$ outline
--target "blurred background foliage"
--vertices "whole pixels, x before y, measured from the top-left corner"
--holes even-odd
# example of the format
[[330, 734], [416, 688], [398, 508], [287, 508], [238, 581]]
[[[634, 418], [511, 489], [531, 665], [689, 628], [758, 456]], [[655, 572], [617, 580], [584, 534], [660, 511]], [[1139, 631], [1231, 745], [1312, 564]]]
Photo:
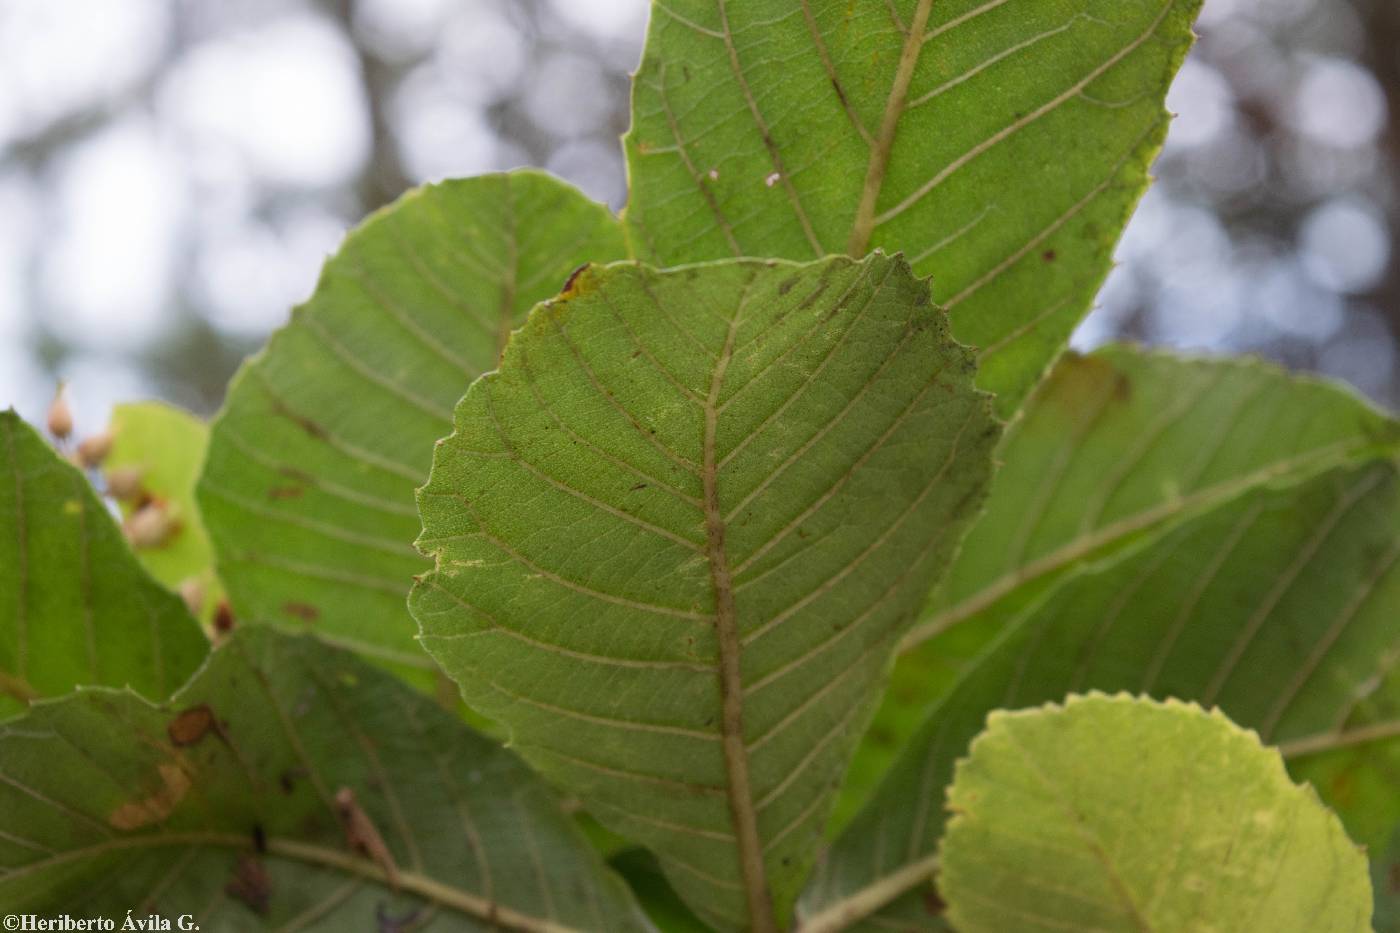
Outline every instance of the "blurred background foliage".
[[[59, 378], [69, 383], [81, 431], [98, 430], [114, 401], [154, 395], [209, 415], [235, 368], [313, 287], [321, 262], [358, 219], [417, 183], [527, 165], [543, 166], [618, 209], [626, 197], [618, 137], [627, 125], [628, 75], [639, 58], [647, 11], [645, 0], [0, 0], [0, 403], [39, 421]], [[1159, 181], [1128, 228], [1099, 306], [1074, 337], [1080, 348], [1122, 338], [1205, 352], [1255, 353], [1347, 380], [1384, 405], [1400, 406], [1400, 257], [1395, 249], [1400, 223], [1400, 4], [1393, 0], [1208, 0], [1197, 30], [1202, 36], [1167, 101], [1178, 117], [1156, 171]]]

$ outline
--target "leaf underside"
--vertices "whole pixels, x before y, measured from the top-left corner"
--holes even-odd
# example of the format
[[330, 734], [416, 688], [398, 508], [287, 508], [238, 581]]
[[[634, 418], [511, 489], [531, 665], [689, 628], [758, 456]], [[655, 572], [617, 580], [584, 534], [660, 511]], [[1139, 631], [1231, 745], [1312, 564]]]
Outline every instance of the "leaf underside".
[[1261, 484], [1293, 481], [1400, 444], [1400, 426], [1346, 388], [1254, 360], [1188, 358], [1126, 346], [1108, 346], [1088, 355], [1066, 354], [1036, 391], [1001, 446], [999, 470], [984, 515], [969, 534], [952, 572], [933, 596], [923, 628], [931, 633], [954, 625], [1015, 590], [1018, 596], [1002, 605], [1023, 605], [1066, 571], [1085, 561], [1104, 557], [1187, 516], [1219, 504]]
[[78, 684], [128, 686], [149, 698], [165, 697], [186, 679], [207, 653], [208, 643], [182, 601], [148, 576], [128, 547], [123, 536], [83, 473], [60, 457], [39, 434], [12, 411], [0, 412], [0, 526], [7, 532], [0, 536], [0, 716], [18, 712], [31, 699], [65, 693]]
[[410, 543], [420, 530], [412, 492], [427, 479], [433, 442], [450, 431], [452, 408], [475, 376], [493, 367], [506, 337], [536, 302], [557, 292], [572, 270], [585, 261], [620, 259], [624, 251], [620, 227], [607, 209], [584, 199], [576, 190], [541, 173], [522, 172], [441, 183], [411, 192], [355, 230], [325, 267], [315, 293], [234, 380], [213, 430], [198, 497], [239, 622], [271, 623], [313, 630], [362, 654], [409, 667], [432, 668], [413, 641], [413, 625], [403, 606], [413, 575], [427, 568]]
[[[1400, 733], [1394, 620], [1400, 615], [1400, 478], [1393, 461], [1338, 468], [1296, 485], [1257, 489], [1178, 527], [1156, 541], [1105, 566], [1077, 575], [1015, 617], [933, 709], [867, 806], [844, 833], [803, 899], [813, 912], [934, 851], [943, 830], [942, 796], [953, 766], [990, 711], [1058, 700], [1068, 693], [1092, 689], [1184, 698], [1216, 706], [1299, 762], [1304, 775], [1307, 757], [1369, 741], [1372, 753], [1353, 764], [1353, 783], [1367, 781], [1361, 761], [1380, 771], [1368, 780], [1391, 788]], [[1318, 790], [1366, 840], [1389, 831], [1347, 797], [1347, 782], [1318, 782]]]
[[1349, 933], [1370, 930], [1371, 894], [1365, 858], [1311, 789], [1292, 784], [1278, 755], [1216, 711], [1208, 714], [1196, 705], [1094, 695], [1070, 697], [1065, 704], [1016, 713], [994, 713], [958, 768], [947, 798], [952, 816], [941, 849], [940, 885], [952, 925], [964, 933], [1078, 930], [1126, 931], [1199, 929], [1288, 933]]
[[628, 263], [586, 270], [563, 297], [539, 307], [508, 347], [499, 371], [476, 383], [458, 407], [456, 433], [438, 448], [430, 482], [419, 495], [425, 529], [419, 543], [438, 563], [410, 597], [425, 647], [460, 685], [469, 706], [508, 725], [514, 746], [537, 768], [578, 795], [604, 824], [653, 848], [675, 889], [708, 921], [723, 928], [781, 922], [815, 852], [833, 789], [883, 679], [893, 647], [981, 501], [997, 430], [985, 397], [972, 389], [970, 355], [948, 338], [945, 318], [901, 261], [876, 254], [861, 262], [838, 258], [810, 265], [738, 260], [661, 272]]
[[999, 467], [984, 512], [968, 534], [948, 574], [935, 591], [920, 623], [909, 635], [891, 686], [842, 792], [847, 813], [867, 793], [939, 696], [955, 681], [958, 674], [1016, 614], [1069, 574], [1155, 539], [1176, 523], [1228, 503], [1253, 488], [1297, 482], [1340, 464], [1358, 462], [1396, 448], [1400, 427], [1346, 389], [1254, 360], [1188, 358], [1126, 346], [1108, 346], [1086, 356], [1064, 354], [1007, 431], [998, 452]]
[[999, 415], [1010, 416], [1087, 310], [1110, 266], [1113, 246], [1148, 181], [1147, 170], [1165, 135], [1168, 117], [1162, 103], [1171, 78], [1186, 53], [1199, 0], [1100, 0], [1029, 4], [998, 0], [669, 0], [654, 4], [645, 52], [633, 86], [632, 128], [624, 139], [631, 190], [626, 219], [635, 254], [663, 265], [744, 255], [809, 259], [839, 252], [860, 256], [869, 249], [902, 250], [920, 276], [931, 276], [936, 300], [949, 309], [956, 338], [980, 348], [978, 386], [997, 393]]
[[[207, 667], [168, 704], [153, 707], [128, 693], [95, 689], [35, 706], [26, 718], [0, 727], [0, 901], [11, 911], [47, 914], [81, 903], [86, 915], [193, 914], [204, 930], [264, 928], [330, 930], [397, 928], [411, 922], [415, 929], [564, 931], [647, 929], [626, 888], [601, 862], [540, 782], [510, 753], [476, 734], [392, 677], [315, 641], [253, 627], [241, 631], [214, 652]], [[383, 848], [354, 849], [339, 797], [346, 788], [370, 830], [357, 829], [353, 839], [377, 838]]]

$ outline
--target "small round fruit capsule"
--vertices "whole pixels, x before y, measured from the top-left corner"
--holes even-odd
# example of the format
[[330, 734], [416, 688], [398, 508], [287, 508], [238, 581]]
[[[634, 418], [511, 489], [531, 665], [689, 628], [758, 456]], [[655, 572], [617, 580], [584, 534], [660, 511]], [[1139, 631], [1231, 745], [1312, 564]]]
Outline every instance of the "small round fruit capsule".
[[132, 466], [112, 468], [106, 472], [104, 477], [107, 494], [119, 500], [134, 500], [141, 494], [142, 488], [143, 472], [140, 468]]
[[73, 415], [66, 399], [65, 385], [60, 383], [47, 413], [47, 426], [50, 434], [60, 441], [65, 440], [72, 433], [74, 425]]
[[164, 545], [177, 530], [177, 524], [169, 513], [167, 506], [159, 501], [152, 501], [133, 512], [124, 523], [124, 529], [129, 542], [136, 548], [155, 548]]
[[100, 466], [112, 449], [114, 437], [110, 431], [105, 431], [98, 434], [87, 437], [78, 444], [77, 451], [78, 462], [84, 467], [90, 469]]

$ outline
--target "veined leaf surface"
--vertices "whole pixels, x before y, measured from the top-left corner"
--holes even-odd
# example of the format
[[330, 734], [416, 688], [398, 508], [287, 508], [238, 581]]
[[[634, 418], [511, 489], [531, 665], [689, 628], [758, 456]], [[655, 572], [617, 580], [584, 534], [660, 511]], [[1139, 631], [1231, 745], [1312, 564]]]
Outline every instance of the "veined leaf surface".
[[947, 797], [952, 816], [941, 849], [941, 888], [953, 926], [962, 933], [1077, 930], [1250, 930], [1274, 933], [1359, 933], [1370, 930], [1371, 895], [1366, 858], [1310, 788], [1292, 783], [1277, 753], [1215, 711], [1207, 713], [1196, 705], [1095, 694], [1069, 697], [1064, 705], [993, 715], [958, 767]]
[[1182, 519], [1222, 505], [1261, 485], [1294, 483], [1332, 467], [1397, 449], [1400, 427], [1346, 388], [1256, 361], [1194, 358], [1111, 345], [1086, 356], [1064, 354], [1001, 440], [998, 471], [983, 514], [967, 535], [952, 569], [935, 591], [924, 619], [909, 635], [892, 684], [843, 789], [844, 809], [868, 792], [937, 699], [1005, 624], [1068, 573], [1153, 540]]
[[1387, 903], [1377, 902], [1377, 917], [1394, 912], [1400, 905], [1400, 869], [1393, 867], [1400, 862], [1400, 795], [1396, 793], [1400, 772], [1400, 636], [1374, 660], [1371, 676], [1355, 686], [1353, 706], [1348, 709], [1341, 736], [1332, 732], [1315, 733], [1287, 744], [1293, 774], [1317, 786], [1328, 804], [1339, 814], [1352, 837], [1371, 851], [1375, 870], [1388, 879], [1384, 886], [1376, 886], [1377, 896], [1389, 894]]
[[411, 921], [451, 930], [505, 929], [535, 933], [650, 929], [624, 887], [560, 810], [559, 803], [515, 756], [478, 735], [392, 676], [314, 640], [248, 627], [214, 651], [207, 666], [167, 704], [153, 706], [130, 694], [102, 689], [36, 705], [25, 718], [0, 727], [0, 902], [12, 912], [50, 915], [80, 903], [94, 915], [192, 914], [204, 930], [305, 929], [329, 931], [396, 928]]
[[321, 636], [384, 660], [420, 667], [431, 666], [413, 641], [413, 626], [404, 605], [412, 576], [427, 567], [411, 545], [419, 529], [412, 491], [427, 479], [434, 441], [450, 432], [452, 408], [474, 377], [494, 366], [506, 338], [534, 303], [558, 291], [572, 270], [585, 261], [620, 259], [624, 250], [619, 225], [606, 209], [543, 173], [525, 172], [448, 182], [413, 191], [354, 231], [324, 269], [315, 294], [236, 377], [214, 426], [198, 496], [218, 555], [218, 568], [240, 620], [312, 628]]
[[0, 716], [17, 712], [30, 700], [71, 691], [77, 683], [128, 686], [149, 698], [163, 698], [183, 682], [207, 654], [208, 642], [180, 598], [165, 590], [144, 571], [85, 476], [12, 411], [0, 412], [0, 528], [7, 532], [0, 536]]
[[425, 529], [419, 545], [436, 557], [436, 569], [414, 588], [411, 604], [426, 646], [478, 711], [504, 722], [526, 760], [580, 796], [599, 820], [653, 848], [677, 891], [710, 923], [770, 930], [783, 922], [821, 836], [832, 793], [902, 634], [982, 499], [997, 431], [986, 396], [973, 389], [971, 355], [949, 339], [945, 317], [902, 261], [877, 254], [859, 262], [840, 257], [804, 266], [780, 261], [730, 261], [661, 272], [629, 263], [584, 271], [561, 298], [540, 306], [507, 348], [500, 370], [475, 383], [457, 409], [456, 432], [438, 448], [430, 481], [419, 495]]
[[1190, 358], [1111, 345], [1086, 356], [1066, 354], [1028, 403], [1022, 416], [1007, 433], [998, 455], [1001, 463], [985, 513], [968, 536], [955, 567], [933, 595], [928, 615], [910, 641], [928, 638], [999, 603], [1001, 614], [1026, 603], [1064, 572], [1157, 533], [1183, 517], [1220, 504], [1262, 484], [1290, 482], [1400, 446], [1400, 425], [1342, 386], [1251, 360]]
[[743, 255], [808, 259], [835, 252], [860, 256], [873, 247], [906, 252], [917, 274], [932, 277], [933, 296], [950, 310], [954, 336], [980, 348], [978, 386], [996, 392], [1001, 415], [1013, 413], [1088, 308], [1110, 266], [1112, 248], [1148, 181], [1147, 170], [1166, 132], [1165, 92], [1189, 45], [1199, 0], [1074, 0], [1051, 3], [968, 0], [667, 0], [654, 3], [647, 44], [633, 88], [632, 127], [625, 140], [631, 190], [626, 216], [636, 255], [666, 264]]
[[[969, 667], [959, 684], [940, 700], [865, 808], [842, 835], [803, 898], [812, 915], [876, 888], [893, 899], [900, 888], [879, 885], [902, 869], [923, 865], [923, 875], [905, 874], [907, 890], [927, 882], [944, 822], [942, 798], [954, 765], [991, 710], [1060, 700], [1068, 693], [1094, 689], [1183, 698], [1221, 707], [1232, 719], [1274, 744], [1305, 774], [1311, 756], [1368, 743], [1391, 750], [1400, 745], [1400, 716], [1366, 702], [1395, 677], [1396, 618], [1400, 618], [1400, 469], [1384, 459], [1364, 465], [1338, 468], [1292, 486], [1257, 489], [1184, 523], [1152, 543], [1099, 568], [1078, 573], [1025, 609]], [[1383, 842], [1368, 814], [1351, 810], [1340, 786], [1324, 782], [1317, 789], [1364, 842]]]

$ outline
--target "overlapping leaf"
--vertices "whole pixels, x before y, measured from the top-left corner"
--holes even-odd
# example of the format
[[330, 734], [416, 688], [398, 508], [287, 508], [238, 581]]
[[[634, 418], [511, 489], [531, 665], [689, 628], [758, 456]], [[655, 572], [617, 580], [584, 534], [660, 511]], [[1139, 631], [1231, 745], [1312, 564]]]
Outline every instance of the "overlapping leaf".
[[425, 547], [438, 565], [414, 590], [411, 602], [425, 645], [475, 708], [508, 724], [514, 745], [534, 765], [580, 796], [601, 821], [655, 849], [671, 882], [699, 913], [717, 926], [769, 929], [782, 919], [815, 851], [833, 789], [886, 671], [891, 652], [981, 501], [996, 431], [986, 397], [971, 388], [971, 358], [947, 336], [946, 320], [902, 261], [876, 254], [861, 262], [840, 258], [802, 266], [776, 261], [734, 261], [660, 272], [624, 263], [582, 273], [561, 299], [542, 305], [508, 347], [499, 372], [476, 382], [457, 410], [456, 433], [438, 448], [431, 479], [420, 495]]
[[375, 657], [413, 666], [430, 664], [416, 646], [404, 603], [412, 575], [427, 568], [411, 544], [419, 529], [412, 491], [426, 480], [434, 441], [450, 431], [452, 408], [475, 376], [493, 367], [506, 338], [534, 303], [557, 292], [572, 270], [585, 261], [621, 258], [624, 249], [618, 224], [606, 209], [546, 175], [528, 172], [449, 182], [416, 191], [368, 220], [327, 264], [314, 295], [236, 377], [213, 430], [199, 497], [218, 556], [218, 566], [240, 620], [302, 626]]
[[1086, 356], [1066, 354], [1035, 394], [998, 452], [1002, 463], [983, 517], [968, 536], [955, 568], [936, 593], [916, 638], [927, 638], [996, 605], [1002, 617], [1039, 593], [1065, 571], [1151, 535], [1180, 518], [1224, 502], [1260, 484], [1291, 481], [1400, 445], [1400, 426], [1340, 385], [1289, 374], [1274, 365], [1249, 360], [1195, 359], [1111, 345]]
[[544, 787], [513, 755], [484, 739], [390, 676], [315, 641], [255, 628], [241, 631], [212, 654], [209, 665], [167, 705], [153, 706], [128, 693], [97, 689], [35, 706], [25, 718], [0, 728], [0, 899], [8, 911], [46, 915], [71, 911], [78, 904], [95, 916], [192, 914], [203, 929], [395, 929], [422, 924], [453, 930], [501, 929], [557, 933], [573, 930], [636, 930], [649, 928], [619, 879], [608, 872]]
[[1012, 413], [1085, 313], [1109, 268], [1114, 243], [1147, 182], [1147, 169], [1166, 132], [1163, 95], [1187, 48], [1199, 0], [1093, 0], [1029, 4], [998, 0], [667, 0], [654, 3], [647, 45], [633, 88], [633, 126], [625, 139], [631, 192], [626, 215], [636, 254], [664, 264], [745, 255], [809, 259], [831, 253], [861, 254], [873, 247], [905, 251], [918, 274], [932, 277], [935, 298], [948, 307], [957, 339], [980, 347], [978, 384], [997, 393], [1000, 413]]
[[82, 472], [64, 460], [12, 411], [0, 412], [0, 551], [0, 716], [17, 712], [31, 699], [67, 692], [77, 684], [128, 686], [150, 698], [165, 697], [195, 669], [207, 652], [207, 641], [179, 598], [165, 590], [144, 571]]
[[1070, 697], [1064, 706], [990, 715], [987, 730], [972, 743], [970, 757], [959, 762], [947, 802], [952, 814], [941, 850], [940, 886], [952, 925], [962, 933], [1079, 930], [1123, 931], [1212, 929], [1282, 933], [1359, 933], [1370, 930], [1371, 894], [1366, 859], [1311, 789], [1292, 784], [1278, 755], [1216, 711], [1208, 714], [1196, 705], [1097, 695]]
[[1295, 482], [1326, 468], [1397, 448], [1400, 427], [1344, 388], [1255, 361], [1194, 359], [1112, 345], [1087, 356], [1065, 354], [1004, 436], [987, 509], [973, 528], [908, 643], [937, 636], [901, 657], [890, 691], [859, 754], [842, 797], [853, 804], [866, 794], [937, 698], [1009, 619], [1075, 568], [1151, 540], [1183, 518], [1218, 506], [1261, 484]]
[[[804, 899], [812, 914], [859, 895], [905, 867], [923, 865], [924, 873], [907, 878], [910, 889], [927, 879], [944, 822], [941, 801], [953, 767], [990, 710], [1058, 700], [1070, 692], [1092, 689], [1130, 691], [1215, 704], [1294, 760], [1365, 742], [1400, 744], [1400, 718], [1379, 721], [1369, 699], [1396, 675], [1396, 618], [1400, 618], [1400, 473], [1393, 462], [1383, 460], [1360, 466], [1341, 467], [1296, 485], [1256, 490], [1202, 515], [1107, 566], [1071, 577], [1013, 620], [936, 707], [867, 807], [845, 832]], [[1346, 822], [1369, 827], [1367, 814], [1354, 814], [1332, 783], [1317, 786]]]

